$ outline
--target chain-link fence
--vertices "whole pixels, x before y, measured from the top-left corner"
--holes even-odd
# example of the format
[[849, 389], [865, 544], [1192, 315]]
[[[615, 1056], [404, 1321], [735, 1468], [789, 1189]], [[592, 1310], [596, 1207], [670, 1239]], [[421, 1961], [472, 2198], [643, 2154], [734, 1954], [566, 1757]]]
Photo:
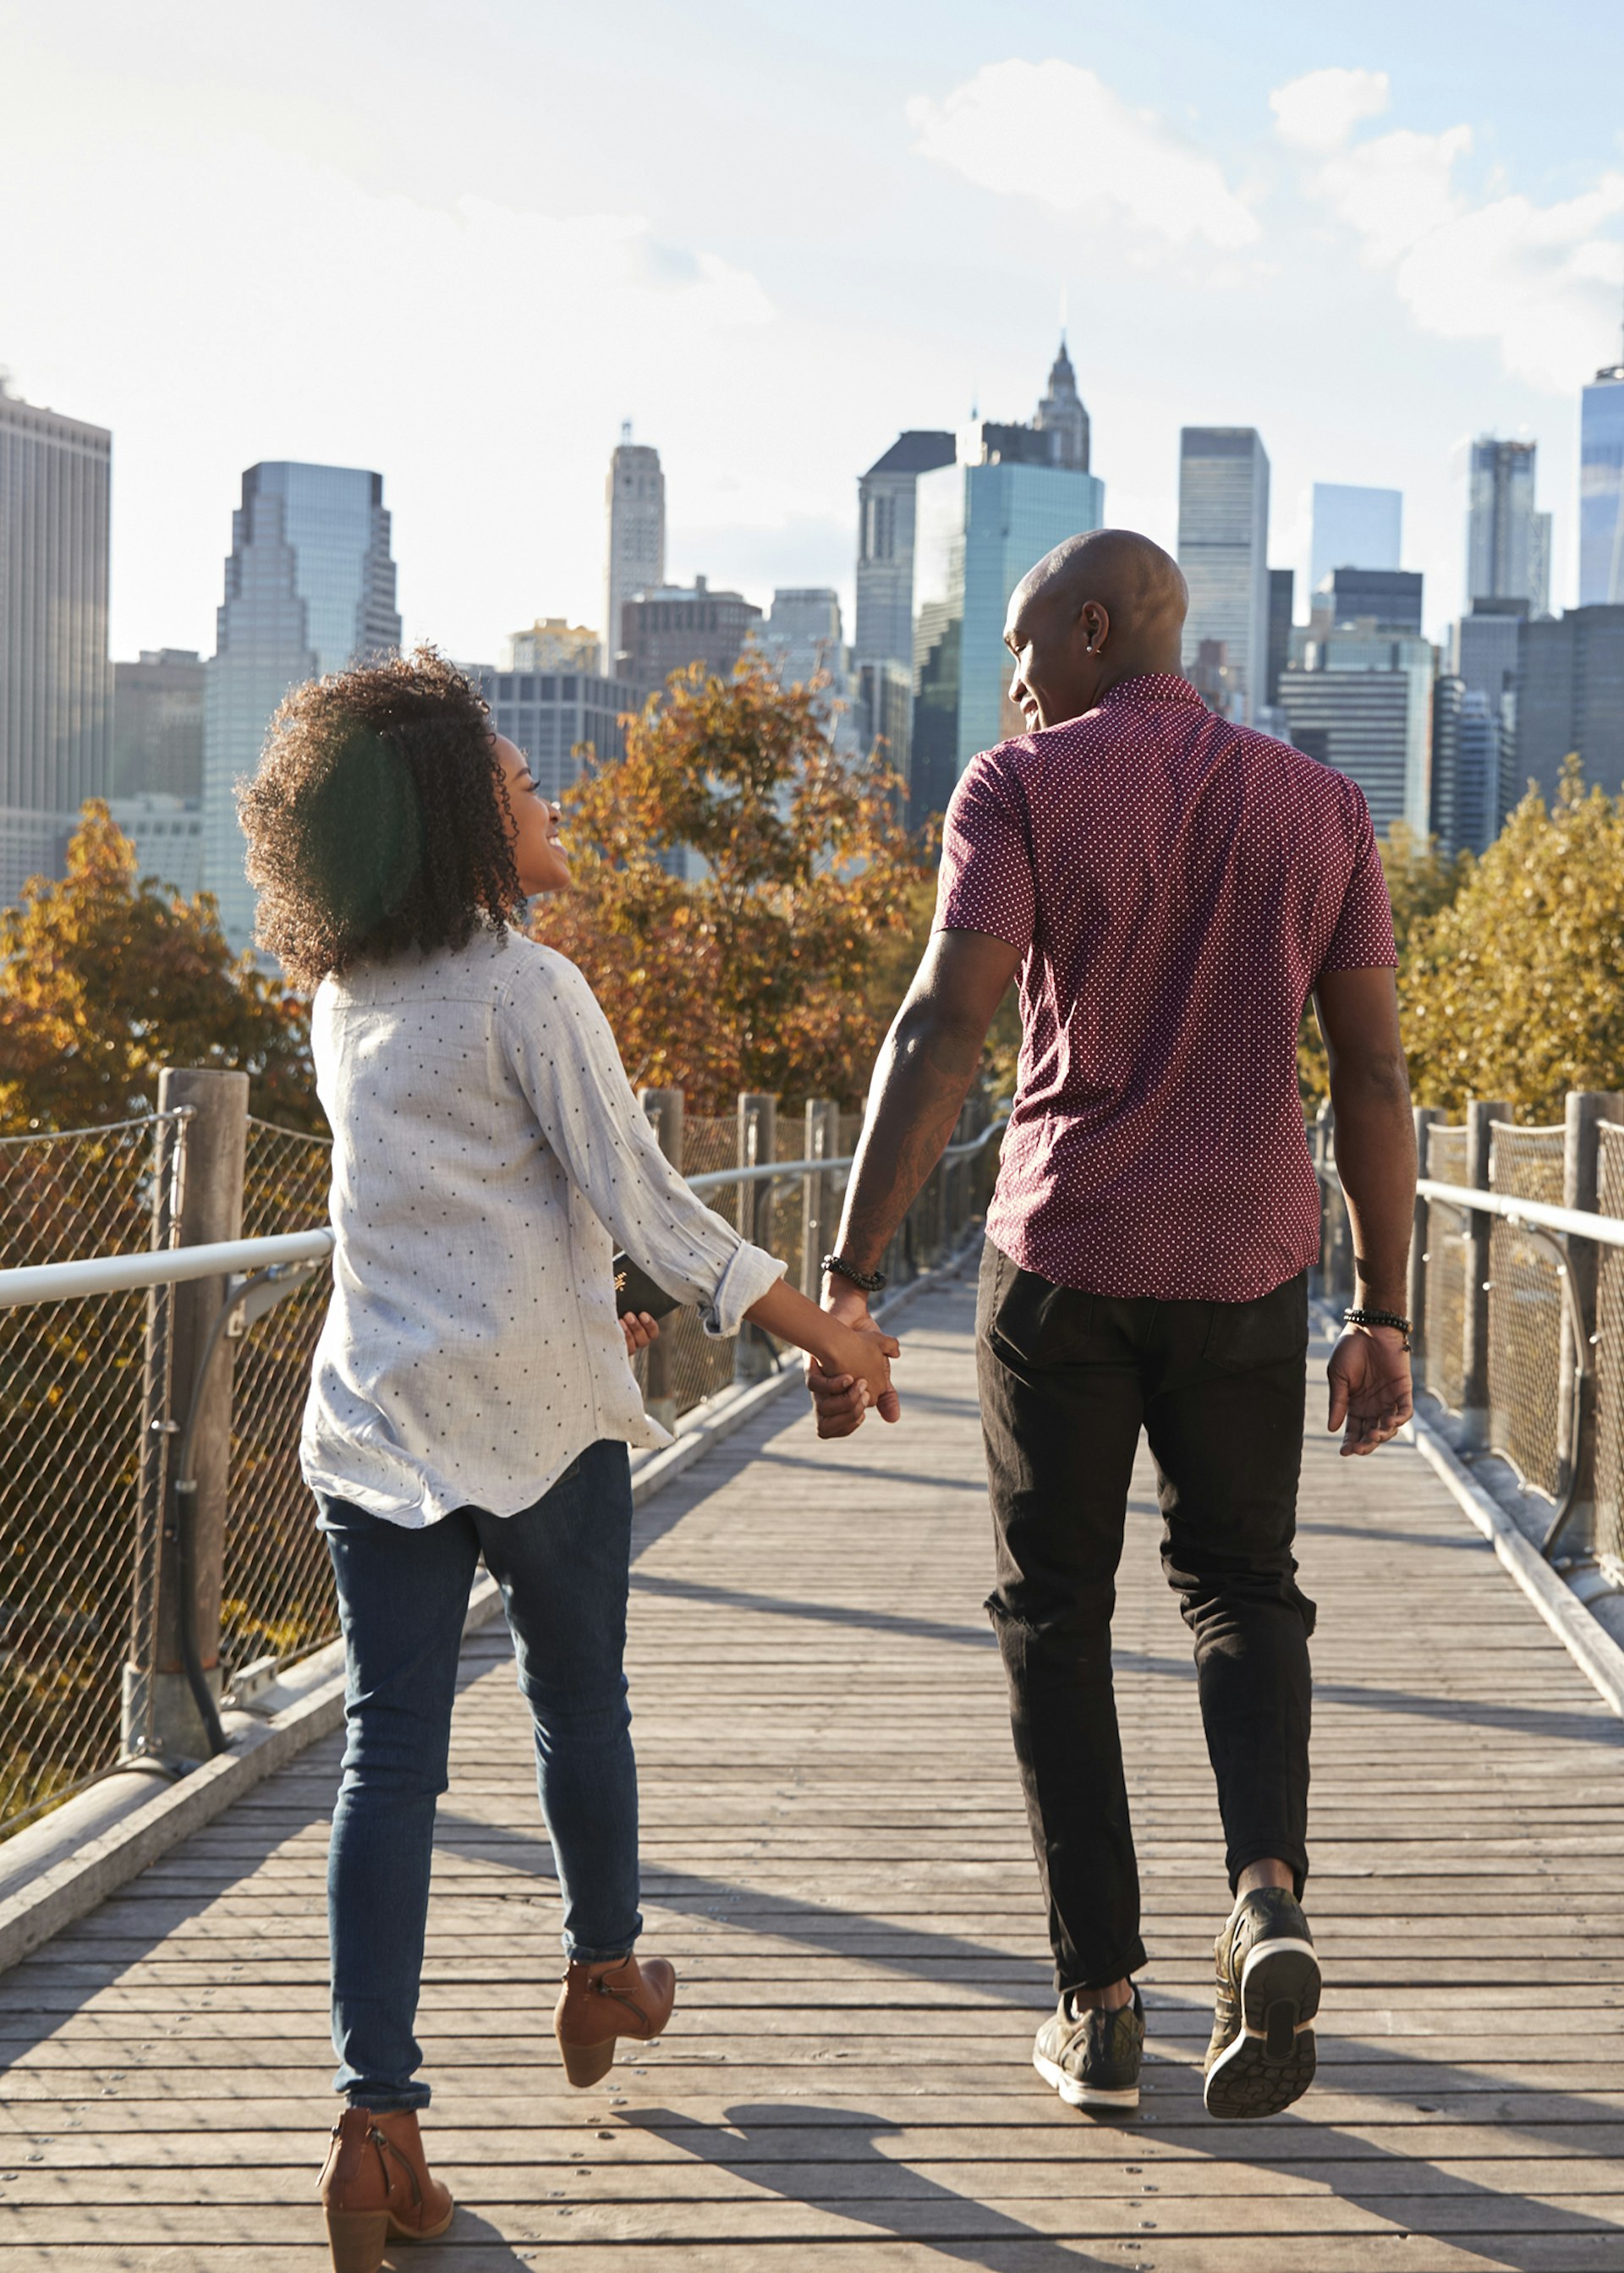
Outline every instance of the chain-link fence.
[[[1596, 1550], [1613, 1565], [1614, 1577], [1624, 1584], [1624, 1249], [1604, 1246], [1599, 1252], [1595, 1350], [1597, 1394]], [[1624, 1126], [1603, 1124], [1598, 1130], [1598, 1213], [1624, 1219]]]
[[[1566, 1448], [1560, 1440], [1561, 1324], [1563, 1300], [1561, 1249], [1554, 1238], [1495, 1218], [1490, 1236], [1488, 1377], [1491, 1446], [1511, 1462], [1524, 1483], [1554, 1499], [1563, 1487]], [[1562, 1126], [1527, 1128], [1496, 1121], [1492, 1128], [1490, 1189], [1504, 1197], [1561, 1204], [1565, 1133]]]
[[[1425, 1299], [1421, 1382], [1448, 1407], [1458, 1410], [1464, 1394], [1466, 1288], [1471, 1261], [1469, 1212], [1435, 1201], [1429, 1204], [1425, 1268]], [[1467, 1131], [1464, 1128], [1433, 1123], [1427, 1134], [1427, 1174], [1434, 1182], [1463, 1187], [1467, 1180]]]
[[[134, 1510], [141, 1444], [148, 1295], [138, 1291], [0, 1310], [0, 1825], [9, 1830], [111, 1767], [120, 1754], [122, 1671], [128, 1648], [136, 1573]], [[92, 1130], [0, 1139], [0, 1267], [16, 1268], [144, 1249], [153, 1240], [156, 1140], [166, 1125], [152, 1117]]]
[[[330, 1563], [298, 1462], [298, 1439], [314, 1350], [327, 1306], [331, 1276], [325, 1266], [311, 1272], [236, 1341], [233, 1369], [230, 1482], [225, 1534], [221, 1647], [222, 1662], [235, 1671], [266, 1656], [288, 1663], [334, 1638], [340, 1630]], [[243, 1216], [243, 1237], [259, 1237], [318, 1226], [327, 1219], [331, 1142], [252, 1119], [248, 1122]]]
[[[299, 1424], [330, 1284], [324, 1264], [263, 1310], [241, 1299], [246, 1282], [234, 1279], [223, 1315], [207, 1280], [0, 1306], [0, 1832], [11, 1830], [131, 1755], [186, 1752], [153, 1718], [162, 1684], [200, 1684], [213, 1664], [223, 1692], [251, 1664], [298, 1659], [339, 1630], [329, 1565], [297, 1463]], [[234, 1236], [235, 1217], [201, 1170], [191, 1179], [215, 1211], [213, 1228], [187, 1228], [188, 1141], [197, 1152], [199, 1105], [111, 1128], [0, 1141], [0, 1268], [81, 1262]], [[330, 1144], [250, 1118], [244, 1133], [240, 1097], [225, 1114], [243, 1148], [241, 1236], [246, 1242], [319, 1227], [326, 1217]], [[785, 1257], [793, 1283], [815, 1287], [818, 1257], [832, 1240], [848, 1171], [837, 1168], [760, 1183], [726, 1181], [706, 1195], [723, 1218]], [[984, 1211], [997, 1159], [992, 1144], [943, 1163], [921, 1194], [885, 1264], [898, 1284], [936, 1260]], [[229, 1349], [229, 1452], [211, 1565], [201, 1570], [196, 1517], [180, 1519], [179, 1499], [198, 1474], [191, 1430]], [[667, 1392], [681, 1414], [748, 1373], [735, 1341], [708, 1339], [686, 1309], [666, 1323]], [[696, 1177], [751, 1165], [767, 1121], [734, 1115], [686, 1121], [684, 1170]], [[810, 1156], [807, 1122], [797, 1114], [777, 1123], [772, 1157], [787, 1164]], [[855, 1143], [860, 1121], [821, 1110], [821, 1152], [834, 1160]], [[191, 1301], [187, 1379], [177, 1378], [176, 1303]], [[977, 1099], [965, 1126], [984, 1128], [987, 1111]], [[191, 1667], [174, 1670], [176, 1631]], [[757, 1367], [775, 1362], [765, 1342], [752, 1354]], [[210, 1089], [209, 1116], [228, 1101]], [[193, 1084], [240, 1077], [185, 1075]], [[198, 1302], [207, 1331], [196, 1344]]]

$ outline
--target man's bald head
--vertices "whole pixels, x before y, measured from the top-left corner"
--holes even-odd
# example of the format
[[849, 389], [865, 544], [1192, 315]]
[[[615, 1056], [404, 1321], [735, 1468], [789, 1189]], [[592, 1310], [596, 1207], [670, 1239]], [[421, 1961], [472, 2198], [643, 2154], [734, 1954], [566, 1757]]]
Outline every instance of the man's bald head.
[[1187, 585], [1176, 562], [1159, 546], [1134, 531], [1111, 529], [1079, 534], [1053, 549], [1024, 578], [1011, 597], [1004, 637], [1019, 666], [1010, 693], [1034, 729], [1055, 725], [1091, 708], [1109, 686], [1126, 678], [1180, 671], [1182, 631], [1188, 602]]

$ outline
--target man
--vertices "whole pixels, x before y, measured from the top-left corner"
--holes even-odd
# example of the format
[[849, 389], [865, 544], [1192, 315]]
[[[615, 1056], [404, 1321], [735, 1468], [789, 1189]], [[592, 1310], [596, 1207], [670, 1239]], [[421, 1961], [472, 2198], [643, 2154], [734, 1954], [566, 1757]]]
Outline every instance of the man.
[[[1205, 2101], [1219, 2117], [1269, 2115], [1291, 2103], [1312, 2081], [1320, 1974], [1304, 1911], [1312, 1604], [1296, 1586], [1292, 1546], [1306, 1394], [1306, 1268], [1318, 1255], [1319, 1204], [1297, 1090], [1296, 1034], [1311, 991], [1328, 1046], [1339, 1167], [1355, 1230], [1358, 1294], [1330, 1361], [1329, 1426], [1358, 1456], [1390, 1439], [1411, 1412], [1404, 1287], [1416, 1173], [1388, 900], [1365, 800], [1351, 781], [1288, 746], [1212, 716], [1179, 671], [1186, 589], [1174, 561], [1144, 537], [1113, 530], [1069, 539], [1033, 569], [1011, 599], [1005, 634], [1027, 733], [973, 760], [947, 814], [935, 932], [878, 1061], [825, 1302], [861, 1326], [883, 1251], [953, 1130], [997, 1004], [1018, 970], [1024, 1039], [984, 1257], [977, 1322], [978, 1375], [998, 1558], [991, 1610], [1007, 1673], [1016, 1752], [1048, 1909], [1059, 2006], [1037, 2035], [1035, 2066], [1072, 2105], [1136, 2105], [1143, 2032], [1138, 1881], [1111, 1684], [1110, 1627], [1132, 1465], [1142, 1426], [1157, 1468], [1164, 1569], [1194, 1635], [1200, 1699], [1224, 1819], [1233, 1910], [1216, 1943], [1217, 1994]], [[811, 1374], [821, 1435], [845, 1435], [863, 1420], [861, 1389]]]

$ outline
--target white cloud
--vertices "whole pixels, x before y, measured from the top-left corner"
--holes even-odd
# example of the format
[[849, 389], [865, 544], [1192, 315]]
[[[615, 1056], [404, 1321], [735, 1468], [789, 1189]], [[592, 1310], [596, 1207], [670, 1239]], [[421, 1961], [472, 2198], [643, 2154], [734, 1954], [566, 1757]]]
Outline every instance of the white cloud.
[[1624, 172], [1608, 171], [1582, 195], [1543, 207], [1523, 194], [1507, 194], [1475, 200], [1459, 185], [1458, 169], [1473, 149], [1472, 130], [1463, 124], [1431, 134], [1399, 130], [1355, 142], [1351, 128], [1375, 106], [1354, 107], [1355, 88], [1325, 88], [1325, 81], [1376, 80], [1378, 74], [1317, 72], [1276, 90], [1270, 97], [1282, 138], [1319, 154], [1306, 176], [1308, 189], [1357, 236], [1367, 264], [1391, 272], [1397, 293], [1419, 328], [1440, 338], [1497, 341], [1508, 371], [1535, 386], [1569, 394], [1607, 351], [1624, 275], [1624, 244], [1604, 231], [1624, 209]]
[[1130, 109], [1093, 71], [1057, 59], [1037, 64], [1012, 59], [986, 66], [939, 101], [917, 96], [906, 106], [916, 152], [1001, 195], [1026, 195], [1067, 213], [1102, 208], [1179, 247], [1198, 238], [1225, 251], [1255, 242], [1260, 229], [1252, 210], [1230, 189], [1218, 164], [1149, 112]]
[[1273, 91], [1269, 98], [1282, 139], [1306, 149], [1329, 149], [1341, 143], [1359, 120], [1386, 111], [1389, 99], [1388, 74], [1354, 69], [1329, 68], [1313, 71]]

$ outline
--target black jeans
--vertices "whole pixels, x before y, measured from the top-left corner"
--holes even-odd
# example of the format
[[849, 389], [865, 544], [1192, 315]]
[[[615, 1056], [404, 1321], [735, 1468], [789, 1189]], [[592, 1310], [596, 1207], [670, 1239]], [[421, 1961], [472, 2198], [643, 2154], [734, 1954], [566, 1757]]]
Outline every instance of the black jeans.
[[1292, 1547], [1305, 1413], [1307, 1318], [1305, 1277], [1244, 1303], [1114, 1299], [1063, 1288], [1019, 1268], [989, 1242], [983, 1255], [977, 1327], [978, 1377], [998, 1557], [998, 1585], [989, 1602], [1008, 1678], [1014, 1742], [1049, 1917], [1059, 1989], [1104, 1987], [1143, 1964], [1139, 1887], [1112, 1685], [1110, 1631], [1133, 1463], [1142, 1425], [1157, 1467], [1164, 1569], [1194, 1636], [1200, 1702], [1224, 1826], [1231, 1887], [1251, 1862], [1278, 1857], [1305, 1880], [1313, 1605], [1296, 1586]]

